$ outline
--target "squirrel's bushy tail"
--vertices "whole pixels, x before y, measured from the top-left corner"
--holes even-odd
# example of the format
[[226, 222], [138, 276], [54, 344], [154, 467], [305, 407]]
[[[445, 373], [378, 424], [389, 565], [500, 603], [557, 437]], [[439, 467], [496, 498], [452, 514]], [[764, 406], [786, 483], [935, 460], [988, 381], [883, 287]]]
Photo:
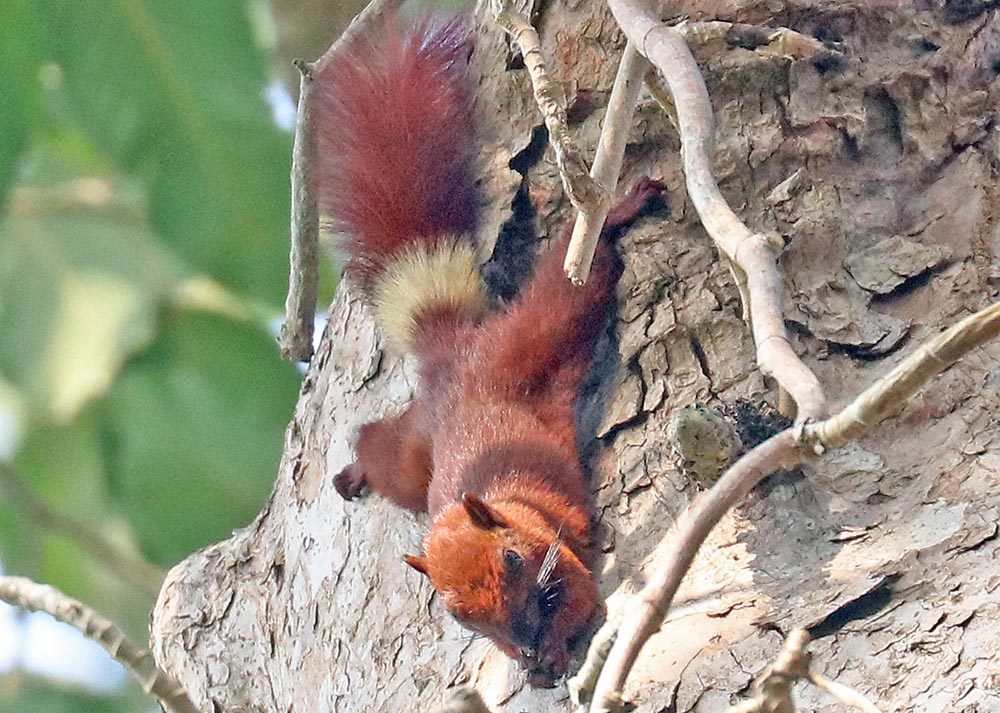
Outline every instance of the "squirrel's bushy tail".
[[475, 150], [467, 69], [472, 46], [464, 15], [445, 21], [424, 18], [403, 29], [394, 18], [347, 46], [314, 76], [312, 115], [317, 151], [312, 184], [323, 214], [330, 219], [349, 258], [346, 268], [375, 306], [380, 324], [393, 340], [410, 347], [422, 318], [445, 311], [479, 314], [485, 307], [485, 292], [477, 267], [472, 237], [477, 223], [478, 202], [474, 181]]

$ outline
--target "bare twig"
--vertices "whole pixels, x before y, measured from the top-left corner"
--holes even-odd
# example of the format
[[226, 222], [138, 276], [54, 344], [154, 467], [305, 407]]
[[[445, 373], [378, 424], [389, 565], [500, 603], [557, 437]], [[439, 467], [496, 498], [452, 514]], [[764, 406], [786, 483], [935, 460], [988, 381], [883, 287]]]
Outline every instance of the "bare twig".
[[564, 97], [560, 89], [550, 77], [546, 67], [539, 37], [534, 27], [511, 7], [511, 0], [497, 0], [494, 7], [496, 21], [517, 43], [532, 82], [535, 100], [542, 114], [566, 193], [574, 207], [581, 211], [602, 202], [601, 189], [592, 178], [578, 147], [570, 135], [568, 130]]
[[84, 604], [67, 596], [53, 587], [37, 583], [24, 577], [0, 576], [0, 600], [25, 610], [46, 612], [58, 620], [72, 626], [100, 645], [136, 678], [146, 692], [156, 696], [170, 713], [198, 713], [198, 709], [193, 704], [178, 681], [156, 667], [149, 651], [138, 646], [129, 639], [119, 627]]
[[858, 692], [849, 687], [826, 678], [814, 671], [810, 671], [808, 679], [815, 685], [845, 703], [861, 710], [865, 713], [882, 713], [879, 709]]
[[714, 127], [711, 106], [702, 75], [681, 33], [659, 21], [651, 9], [638, 0], [608, 0], [613, 14], [626, 35], [664, 76], [676, 111], [681, 134], [683, 162], [688, 192], [706, 230], [722, 252], [740, 269], [736, 271], [737, 284], [745, 274], [746, 285], [740, 295], [750, 303], [743, 308], [750, 315], [758, 362], [761, 368], [791, 394], [797, 406], [798, 424], [825, 415], [826, 403], [818, 380], [792, 349], [785, 328], [781, 308], [782, 285], [776, 264], [773, 239], [766, 235], [752, 232], [728, 206], [712, 174]]
[[309, 169], [315, 151], [309, 116], [312, 81], [312, 67], [298, 59], [295, 63], [300, 73], [299, 92], [291, 166], [290, 259], [289, 285], [285, 306], [285, 317], [277, 340], [283, 356], [294, 361], [309, 361], [313, 352], [313, 336], [319, 276], [319, 220], [317, 204], [309, 189]]
[[300, 361], [310, 360], [313, 351], [312, 342], [316, 307], [319, 267], [318, 243], [319, 225], [318, 206], [310, 191], [309, 178], [315, 146], [309, 121], [312, 80], [313, 73], [330, 61], [340, 50], [382, 17], [398, 9], [404, 0], [372, 0], [366, 8], [356, 16], [338, 40], [313, 64], [298, 59], [295, 63], [300, 72], [300, 87], [291, 167], [290, 260], [289, 288], [285, 306], [285, 318], [277, 341], [285, 358]]
[[578, 706], [579, 713], [585, 713], [599, 675], [617, 638], [618, 632], [618, 626], [609, 619], [600, 628], [594, 636], [588, 649], [586, 657], [578, 673], [567, 682], [567, 686], [571, 701]]
[[1000, 302], [968, 317], [923, 345], [887, 375], [860, 395], [840, 413], [824, 421], [782, 431], [745, 454], [710, 489], [694, 500], [665, 539], [672, 543], [665, 558], [627, 609], [628, 614], [598, 678], [590, 713], [609, 713], [620, 708], [622, 688], [641, 647], [663, 622], [682, 579], [704, 540], [729, 509], [741, 500], [762, 478], [779, 469], [791, 467], [801, 462], [813, 451], [840, 446], [871, 431], [890, 413], [919, 389], [922, 384], [954, 363], [969, 351], [1000, 334]]
[[634, 109], [642, 83], [643, 77], [650, 67], [648, 61], [636, 51], [635, 45], [629, 42], [624, 50], [610, 97], [590, 176], [597, 185], [599, 200], [594, 204], [586, 206], [578, 213], [564, 263], [564, 269], [571, 280], [576, 284], [582, 284], [586, 281], [599, 237], [610, 207], [611, 199], [617, 186]]
[[141, 556], [109, 538], [104, 533], [88, 524], [52, 508], [12, 471], [9, 465], [0, 464], [0, 490], [5, 494], [38, 525], [71, 540], [125, 582], [138, 586], [154, 598], [158, 595], [165, 575], [164, 571]]

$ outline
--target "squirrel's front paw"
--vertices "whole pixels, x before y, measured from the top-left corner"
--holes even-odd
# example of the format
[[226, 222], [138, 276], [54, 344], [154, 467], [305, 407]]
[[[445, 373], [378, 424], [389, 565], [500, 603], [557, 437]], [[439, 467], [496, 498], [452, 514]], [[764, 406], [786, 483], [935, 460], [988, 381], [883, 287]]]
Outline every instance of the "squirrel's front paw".
[[357, 463], [352, 463], [346, 467], [334, 477], [334, 484], [337, 491], [345, 500], [351, 500], [358, 496], [364, 489], [366, 480], [363, 472]]

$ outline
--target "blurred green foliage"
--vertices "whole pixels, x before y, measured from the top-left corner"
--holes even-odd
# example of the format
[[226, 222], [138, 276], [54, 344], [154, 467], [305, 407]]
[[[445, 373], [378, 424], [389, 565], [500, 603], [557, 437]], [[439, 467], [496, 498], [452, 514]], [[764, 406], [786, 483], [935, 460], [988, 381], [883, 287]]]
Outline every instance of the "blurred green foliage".
[[[5, 0], [0, 27], [0, 69], [4, 74], [4, 101], [0, 103], [0, 418], [0, 559], [6, 571], [51, 583], [117, 620], [137, 640], [143, 642], [158, 577], [192, 550], [223, 538], [255, 517], [270, 490], [299, 381], [295, 368], [280, 361], [271, 333], [282, 304], [286, 276], [289, 137], [276, 128], [263, 94], [270, 79], [295, 80], [288, 72], [292, 57], [316, 57], [364, 2], [348, 0], [333, 7], [321, 0], [152, 0]], [[114, 701], [16, 673], [0, 678], [0, 711], [148, 711], [152, 702], [134, 687]]]
[[137, 707], [138, 703], [131, 703], [119, 696], [95, 695], [71, 687], [55, 688], [48, 682], [32, 677], [22, 677], [17, 683], [21, 701], [17, 700], [0, 690], [0, 713], [91, 713], [129, 713], [136, 710], [148, 711], [153, 709], [147, 704], [145, 708]]
[[[300, 378], [294, 368], [280, 359], [270, 331], [281, 310], [287, 274], [288, 171], [291, 137], [275, 127], [263, 93], [275, 58], [260, 48], [260, 0], [51, 0], [5, 0], [0, 25], [0, 64], [5, 92], [0, 108], [0, 464], [0, 559], [6, 571], [49, 582], [116, 619], [137, 641], [144, 641], [152, 599], [148, 579], [120, 564], [145, 559], [164, 570], [198, 547], [224, 538], [257, 515], [271, 487]], [[55, 692], [28, 678], [26, 684], [0, 686], [0, 711], [151, 710], [151, 701], [133, 691], [119, 704], [66, 691]]]

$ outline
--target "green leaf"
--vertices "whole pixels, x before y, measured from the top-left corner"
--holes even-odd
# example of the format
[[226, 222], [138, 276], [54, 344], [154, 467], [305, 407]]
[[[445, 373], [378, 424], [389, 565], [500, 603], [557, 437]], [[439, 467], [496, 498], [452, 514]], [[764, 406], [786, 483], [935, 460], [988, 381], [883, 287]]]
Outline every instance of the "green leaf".
[[247, 524], [259, 512], [271, 488], [282, 449], [284, 429], [292, 413], [300, 375], [290, 365], [280, 360], [272, 338], [258, 329], [205, 313], [173, 313], [166, 319], [156, 343], [126, 365], [107, 397], [97, 405], [102, 418], [114, 497], [134, 525], [144, 552], [159, 564], [170, 565], [196, 549], [228, 536], [233, 529]]
[[291, 141], [273, 126], [263, 95], [266, 78], [250, 27], [245, 0], [219, 0], [208, 6], [200, 0], [119, 0], [103, 2], [51, 0], [45, 13], [52, 54], [64, 74], [63, 91], [71, 118], [91, 136], [96, 146], [129, 172], [144, 175], [149, 181], [151, 226], [196, 270], [203, 271], [236, 290], [279, 307], [283, 298], [287, 267], [288, 168]]
[[7, 191], [18, 165], [18, 161], [28, 144], [31, 124], [37, 110], [39, 90], [38, 77], [40, 62], [40, 44], [37, 24], [34, 17], [35, 7], [31, 0], [5, 0], [3, 20], [0, 24], [0, 71], [3, 77], [3, 99], [0, 103], [0, 196], [0, 207], [4, 204]]
[[0, 332], [12, 337], [0, 341], [0, 375], [20, 390], [35, 410], [62, 423], [68, 421], [88, 401], [108, 388], [125, 357], [153, 339], [158, 301], [176, 287], [184, 273], [177, 261], [159, 247], [136, 213], [139, 197], [128, 198], [129, 190], [99, 178], [64, 181], [53, 186], [24, 186], [18, 189], [13, 215], [0, 224]]

